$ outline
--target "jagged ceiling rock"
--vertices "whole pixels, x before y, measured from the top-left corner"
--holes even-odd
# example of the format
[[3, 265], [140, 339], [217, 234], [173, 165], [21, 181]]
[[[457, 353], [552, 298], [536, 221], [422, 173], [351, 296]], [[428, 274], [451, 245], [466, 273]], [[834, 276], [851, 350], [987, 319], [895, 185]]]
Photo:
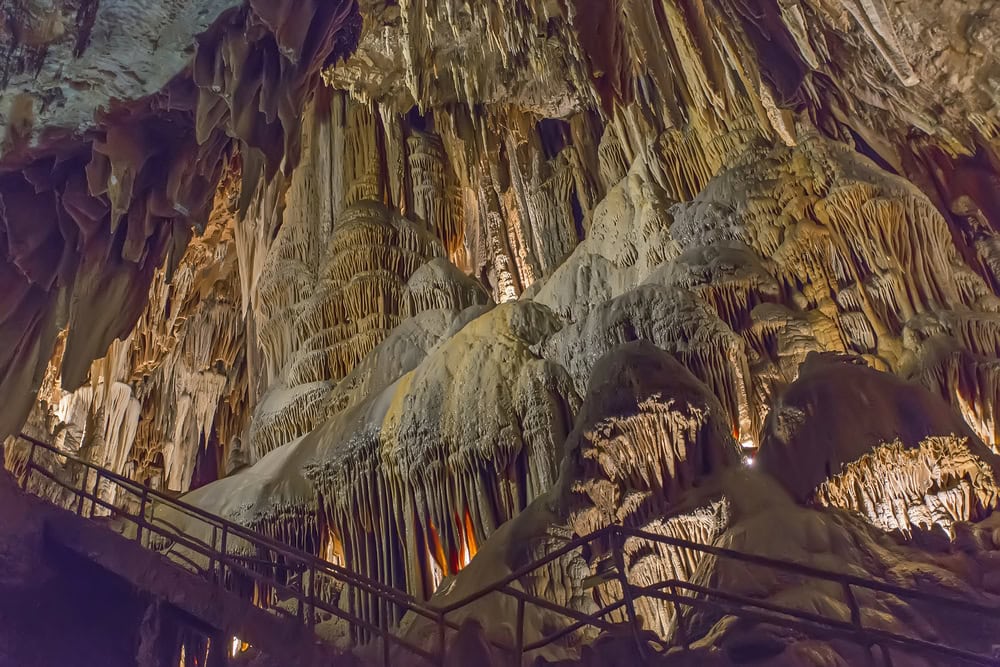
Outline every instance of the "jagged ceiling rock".
[[8, 165], [13, 157], [22, 160], [35, 151], [53, 148], [68, 138], [77, 138], [98, 126], [100, 113], [113, 100], [136, 100], [157, 93], [189, 65], [197, 39], [221, 14], [242, 4], [237, 0], [212, 0], [196, 3], [168, 0], [137, 2], [133, 0], [14, 0], [3, 9], [4, 29], [0, 34], [0, 46], [4, 53], [0, 86], [4, 93], [0, 98], [0, 158]]
[[[53, 5], [20, 1], [8, 10], [4, 87], [18, 92], [4, 97], [5, 144], [0, 159], [0, 273], [12, 287], [1, 320], [0, 388], [17, 399], [2, 412], [0, 433], [8, 434], [23, 422], [33, 390], [39, 386], [59, 328], [68, 327], [60, 378], [70, 390], [84, 384], [91, 361], [103, 355], [113, 340], [127, 336], [141, 314], [156, 270], [169, 257], [168, 276], [179, 261], [195, 227], [205, 227], [232, 134], [241, 141], [245, 161], [266, 164], [267, 173], [296, 166], [299, 156], [298, 107], [311, 92], [321, 68], [350, 51], [356, 40], [357, 14], [351, 1], [297, 7], [317, 27], [308, 41], [302, 24], [289, 21], [287, 5], [269, 3], [262, 7], [216, 3], [197, 13], [194, 7], [181, 3], [61, 2]], [[145, 61], [146, 44], [162, 41], [166, 56]], [[50, 109], [42, 119], [57, 126], [34, 124], [35, 107]], [[126, 24], [135, 28], [134, 40], [114, 38]], [[38, 133], [59, 129], [58, 140], [48, 145]], [[76, 87], [83, 90], [44, 101], [47, 94]], [[53, 46], [53, 61], [46, 60], [47, 44]], [[88, 77], [101, 85], [88, 90]]]
[[168, 283], [165, 267], [158, 270], [148, 296], [148, 303], [131, 334], [111, 345], [105, 356], [90, 365], [88, 383], [71, 393], [61, 388], [62, 346], [58, 344], [39, 390], [39, 400], [25, 427], [35, 436], [90, 458], [94, 462], [159, 488], [185, 489], [205, 478], [214, 479], [220, 467], [215, 458], [215, 439], [227, 442], [244, 428], [246, 399], [245, 340], [239, 310], [232, 202], [238, 173], [220, 184], [206, 230], [191, 241]]
[[784, 3], [782, 17], [803, 55], [811, 53], [817, 61], [809, 65], [817, 71], [835, 73], [843, 86], [853, 86], [856, 103], [840, 110], [844, 113], [858, 113], [877, 120], [870, 125], [883, 130], [888, 123], [903, 121], [945, 141], [950, 148], [971, 150], [975, 133], [981, 132], [980, 139], [994, 140], [998, 94], [993, 78], [998, 62], [989, 44], [996, 40], [994, 25], [998, 10], [994, 3], [971, 4], [953, 1], [928, 6], [911, 0], [897, 3], [814, 0]]
[[980, 519], [1000, 503], [1000, 462], [950, 406], [923, 388], [845, 358], [810, 355], [800, 369], [799, 378], [778, 397], [765, 425], [765, 433], [757, 461], [759, 467], [781, 481], [796, 499], [855, 510], [881, 528], [909, 533], [912, 527], [932, 528], [937, 524], [950, 533], [955, 522]]
[[557, 2], [520, 3], [516, 5], [440, 2], [387, 2], [383, 0], [363, 0], [360, 8], [366, 20], [357, 52], [342, 65], [327, 71], [326, 80], [331, 85], [366, 100], [376, 100], [398, 109], [407, 109], [416, 104], [426, 108], [469, 102], [510, 104], [545, 117], [562, 117], [584, 108], [590, 89], [572, 38], [572, 24], [566, 8]]

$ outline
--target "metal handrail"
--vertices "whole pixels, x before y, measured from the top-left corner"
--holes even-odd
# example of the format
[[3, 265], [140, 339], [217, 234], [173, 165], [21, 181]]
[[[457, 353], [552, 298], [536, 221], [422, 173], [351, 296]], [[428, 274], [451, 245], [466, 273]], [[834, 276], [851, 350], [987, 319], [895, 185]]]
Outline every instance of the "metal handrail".
[[[217, 565], [219, 579], [224, 582], [227, 569], [284, 594], [298, 603], [296, 616], [311, 627], [315, 614], [304, 612], [318, 609], [343, 619], [353, 627], [381, 637], [385, 646], [395, 644], [420, 657], [438, 663], [437, 656], [406, 640], [392, 635], [385, 627], [375, 625], [315, 596], [315, 582], [318, 575], [325, 575], [340, 584], [352, 586], [378, 599], [380, 604], [389, 604], [432, 620], [452, 631], [458, 631], [458, 625], [442, 620], [438, 611], [421, 603], [406, 593], [291, 547], [246, 527], [164, 494], [25, 434], [19, 434], [19, 438], [31, 445], [21, 481], [21, 487], [27, 491], [30, 475], [37, 473], [78, 497], [77, 514], [83, 515], [84, 500], [90, 501], [92, 517], [95, 505], [110, 510], [137, 526], [135, 539], [141, 543], [144, 530], [171, 541], [208, 560], [209, 568], [199, 573], [214, 576]], [[273, 577], [269, 577], [239, 562], [251, 559], [227, 552], [225, 541], [229, 536], [239, 538], [255, 549], [282, 557], [285, 562], [281, 568], [309, 575], [311, 591], [306, 592], [300, 584], [298, 588], [287, 586]], [[210, 545], [180, 530], [170, 522], [146, 518], [146, 508], [157, 504], [174, 509], [221, 531], [222, 546]], [[34, 460], [35, 449], [40, 449], [80, 466], [86, 471], [79, 487], [61, 480]], [[141, 512], [135, 515], [100, 498], [97, 489], [103, 479], [140, 498]], [[95, 474], [93, 493], [86, 488], [91, 472]], [[259, 561], [270, 567], [279, 567], [275, 561]]]
[[[227, 529], [229, 534], [243, 539], [257, 546], [262, 546], [283, 556], [292, 558], [342, 577], [349, 578], [351, 583], [369, 586], [375, 590], [382, 590], [393, 597], [393, 602], [397, 604], [407, 603], [422, 607], [428, 614], [435, 615], [437, 610], [431, 610], [422, 604], [415, 598], [404, 592], [319, 558], [306, 552], [300, 551], [283, 543], [223, 517], [215, 515], [195, 506], [157, 491], [97, 465], [74, 456], [51, 445], [21, 433], [18, 437], [36, 447], [41, 448], [87, 468], [99, 474], [101, 478], [114, 482], [137, 495], [144, 494], [162, 504], [185, 513], [193, 515], [208, 524]], [[65, 486], [68, 490], [85, 493], [83, 490], [75, 490], [71, 487]], [[41, 469], [35, 464], [34, 469]]]
[[[317, 609], [347, 621], [355, 631], [363, 631], [382, 638], [383, 664], [389, 665], [389, 647], [392, 643], [433, 664], [444, 665], [446, 632], [460, 627], [446, 617], [495, 592], [516, 600], [518, 616], [514, 646], [489, 641], [494, 645], [513, 653], [518, 666], [525, 655], [589, 626], [606, 632], [615, 626], [604, 617], [624, 610], [640, 654], [649, 648], [634, 607], [637, 600], [649, 597], [673, 604], [676, 617], [683, 607], [714, 610], [757, 621], [784, 625], [814, 635], [844, 637], [864, 647], [880, 646], [886, 664], [890, 664], [885, 644], [904, 650], [930, 653], [978, 665], [1000, 665], [996, 658], [863, 625], [853, 588], [865, 589], [986, 615], [1000, 620], [1000, 606], [993, 606], [785, 561], [615, 525], [567, 541], [564, 545], [476, 592], [444, 606], [424, 604], [404, 592], [301, 551], [251, 529], [155, 490], [22, 433], [19, 437], [31, 445], [20, 483], [25, 490], [34, 471], [77, 497], [77, 513], [83, 516], [84, 500], [90, 500], [90, 516], [100, 506], [137, 525], [135, 540], [143, 545], [143, 531], [167, 539], [208, 560], [208, 569], [197, 567], [198, 573], [225, 585], [227, 571], [245, 576], [298, 602], [295, 617], [311, 628]], [[636, 586], [629, 580], [624, 559], [624, 545], [631, 538], [835, 583], [842, 587], [852, 615], [849, 622], [678, 580], [669, 580], [650, 586]], [[520, 580], [583, 546], [610, 542], [615, 568], [611, 580], [620, 584], [622, 597], [592, 614], [569, 608], [514, 587]], [[321, 574], [371, 595], [380, 610], [378, 627], [316, 594], [316, 579]], [[438, 632], [437, 651], [430, 651], [390, 632], [386, 605], [392, 605], [434, 621]], [[529, 644], [524, 643], [524, 614], [528, 604], [562, 616], [569, 625]], [[168, 522], [146, 517], [148, 509], [158, 504], [170, 507], [212, 527], [212, 544], [208, 544]], [[37, 447], [84, 467], [85, 471], [80, 487], [61, 480], [33, 459]], [[140, 508], [137, 516], [100, 498], [98, 489], [103, 479], [140, 498]], [[237, 537], [261, 552], [274, 554], [275, 560], [261, 560], [228, 552], [228, 537]], [[253, 564], [302, 574], [295, 586], [254, 569]], [[86, 487], [92, 471], [95, 475], [92, 493]], [[309, 591], [305, 591], [304, 576], [309, 575]]]
[[[805, 623], [820, 628], [824, 632], [848, 638], [858, 633], [859, 627], [853, 622], [844, 622], [807, 611], [797, 610], [760, 600], [726, 592], [677, 580], [674, 580], [635, 590], [643, 596], [681, 602], [686, 596], [663, 592], [664, 588], [681, 589], [709, 598], [718, 598], [727, 604], [714, 603], [718, 607], [731, 608], [735, 605], [744, 610], [748, 608], [764, 610], [756, 614], [772, 623], [780, 619], [781, 623], [788, 625], [790, 619], [795, 621], [795, 625]], [[915, 648], [956, 658], [974, 664], [996, 665], [997, 661], [991, 657], [960, 649], [894, 633], [877, 628], [863, 627], [864, 632], [873, 640], [872, 644], [891, 644], [903, 650]]]
[[865, 588], [904, 597], [915, 598], [964, 610], [988, 614], [1000, 614], [1000, 606], [989, 606], [970, 601], [916, 589], [911, 589], [873, 580], [865, 579], [854, 575], [817, 568], [793, 561], [771, 558], [711, 545], [701, 544], [679, 538], [642, 531], [628, 526], [613, 526], [622, 535], [684, 549], [695, 550], [705, 554], [721, 557], [828, 581]]

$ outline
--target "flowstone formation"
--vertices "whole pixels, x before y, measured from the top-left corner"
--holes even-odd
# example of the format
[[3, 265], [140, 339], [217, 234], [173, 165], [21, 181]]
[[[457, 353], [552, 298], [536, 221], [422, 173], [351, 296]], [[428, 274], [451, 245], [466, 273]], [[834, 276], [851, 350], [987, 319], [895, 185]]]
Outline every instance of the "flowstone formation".
[[[944, 592], [994, 603], [1000, 432], [1000, 130], [996, 1], [670, 0], [183, 2], [15, 1], [0, 29], [0, 286], [0, 437], [22, 429], [92, 461], [421, 599], [454, 601], [583, 535], [612, 525], [777, 556], [918, 588], [933, 580]], [[696, 664], [864, 664], [869, 658], [837, 643], [759, 627], [646, 599], [637, 604], [645, 632], [693, 651], [656, 657]], [[842, 594], [740, 568], [693, 551], [625, 541], [623, 567], [637, 586], [675, 578], [845, 618]], [[569, 553], [518, 583], [524, 590], [586, 614], [622, 595], [612, 544]], [[965, 634], [928, 610], [883, 598], [859, 601], [861, 614], [905, 635], [986, 650], [990, 627], [968, 623]], [[426, 641], [431, 630], [349, 587], [325, 592], [358, 617]], [[492, 642], [512, 646], [516, 605], [494, 595], [458, 614]], [[539, 656], [599, 662], [621, 639], [578, 630]], [[567, 626], [566, 618], [536, 609], [528, 615], [528, 643]], [[23, 469], [24, 448], [5, 448], [7, 468]], [[154, 517], [197, 533], [185, 518], [163, 510]], [[247, 593], [258, 605], [280, 604], [272, 590]], [[361, 640], [359, 633], [332, 626], [339, 639]], [[253, 559], [247, 544], [228, 548]]]
[[[610, 525], [621, 525], [698, 543], [712, 543], [728, 522], [728, 509], [723, 499], [708, 499], [702, 506], [683, 508], [682, 500], [687, 492], [704, 484], [710, 476], [742, 465], [743, 458], [731, 432], [726, 412], [713, 394], [672, 357], [647, 342], [635, 342], [617, 348], [597, 362], [584, 403], [579, 412], [573, 435], [567, 440], [566, 461], [560, 483], [573, 535], [586, 535]], [[661, 544], [653, 545], [629, 538], [622, 545], [625, 568], [639, 585], [652, 585], [666, 579], [688, 579], [697, 569], [701, 554]], [[646, 627], [661, 633], [667, 630], [672, 612], [666, 603], [646, 600], [636, 605]], [[598, 591], [597, 602], [601, 604], [603, 595], [620, 596], [620, 591]], [[597, 573], [601, 568], [592, 552], [590, 566]]]
[[[705, 483], [710, 476], [742, 466], [742, 454], [732, 435], [727, 414], [715, 396], [675, 359], [649, 342], [639, 341], [620, 346], [600, 359], [561, 456], [559, 479], [514, 519], [499, 529], [482, 547], [479, 555], [455, 579], [445, 582], [431, 601], [444, 605], [475, 592], [486, 583], [513, 573], [566, 543], [572, 535], [586, 535], [612, 525], [623, 525], [661, 535], [703, 543], [712, 543], [728, 525], [728, 510], [723, 497], [705, 498], [703, 504], [680, 509], [687, 493]], [[576, 550], [518, 580], [517, 586], [526, 592], [585, 613], [592, 613], [603, 605], [621, 598], [621, 588], [614, 578], [595, 587], [585, 582], [616, 566], [611, 543], [605, 541], [590, 545], [586, 551]], [[689, 579], [697, 570], [701, 554], [629, 538], [622, 546], [623, 563], [641, 585], [677, 578]], [[455, 619], [479, 618], [489, 639], [510, 647], [516, 600], [494, 592], [457, 614]], [[567, 619], [532, 606], [526, 622], [525, 642], [532, 643], [568, 624]], [[669, 604], [644, 599], [636, 606], [647, 628], [665, 634], [673, 612]], [[421, 641], [427, 634], [423, 619], [413, 618], [406, 635]], [[570, 648], [586, 640], [585, 632], [567, 641]], [[566, 642], [548, 651], [567, 650]], [[609, 615], [620, 620], [622, 611]]]
[[781, 482], [796, 499], [857, 511], [879, 528], [907, 533], [914, 527], [929, 529], [939, 526], [952, 535], [955, 523], [983, 519], [1000, 503], [1000, 488], [997, 484], [1000, 461], [957, 414], [924, 388], [872, 370], [858, 360], [810, 355], [800, 369], [799, 378], [777, 398], [768, 419], [758, 465]]
[[[791, 432], [802, 437], [809, 428], [844, 455], [861, 442], [872, 457], [885, 450], [878, 429], [899, 428], [902, 437], [927, 431], [957, 429], [950, 446], [953, 456], [932, 463], [941, 480], [975, 480], [976, 489], [996, 490], [995, 457], [980, 443], [957, 437], [969, 430], [940, 398], [890, 376], [841, 359], [810, 359], [802, 377], [787, 390], [783, 406], [768, 418], [768, 432], [756, 469], [743, 466], [717, 399], [669, 356], [646, 342], [619, 346], [599, 361], [567, 447], [559, 483], [481, 547], [480, 556], [433, 598], [445, 604], [482, 588], [483, 579], [500, 580], [571, 538], [614, 523], [703, 544], [844, 573], [986, 604], [995, 603], [998, 587], [996, 516], [983, 522], [980, 516], [949, 517], [946, 526], [961, 538], [962, 549], [914, 547], [867, 506], [832, 503], [830, 490], [815, 493], [805, 508], [787, 491], [806, 487], [813, 473], [823, 480], [821, 489], [848, 487], [839, 480], [851, 474], [855, 485], [884, 483], [883, 496], [890, 505], [903, 506], [911, 496], [893, 482], [918, 469], [901, 465], [906, 456], [888, 462], [881, 478], [863, 476], [846, 464], [841, 475], [808, 446], [786, 447], [772, 421], [793, 410], [787, 404], [804, 395], [814, 399], [807, 419], [793, 424]], [[932, 641], [947, 640], [988, 654], [998, 619], [960, 610], [943, 614], [931, 605], [864, 590], [849, 599], [840, 584], [728, 558], [654, 544], [632, 537], [623, 542], [624, 565], [634, 586], [673, 580], [844, 621], [859, 613], [866, 626]], [[671, 604], [643, 598], [635, 603], [644, 627], [675, 648], [665, 651], [644, 640], [639, 654], [631, 631], [561, 640], [535, 655], [562, 667], [606, 664], [719, 665], [753, 664], [772, 665], [877, 664], [867, 648], [850, 642], [824, 641], [802, 631], [685, 604], [679, 618]], [[586, 613], [621, 598], [614, 577], [594, 585], [594, 574], [608, 567], [610, 555], [589, 545], [516, 580], [517, 588]], [[823, 414], [822, 394], [837, 377], [877, 400], [919, 403], [926, 424], [858, 422], [838, 432], [830, 414]], [[475, 618], [493, 664], [505, 664], [516, 622], [515, 598], [493, 593], [455, 615], [467, 626]], [[567, 618], [530, 606], [524, 631], [527, 645], [570, 624]], [[889, 649], [894, 664], [936, 664], [901, 650]], [[423, 619], [414, 617], [407, 636], [416, 639], [427, 635]], [[456, 638], [451, 658], [462, 661], [466, 643]], [[927, 493], [928, 503], [949, 493]]]

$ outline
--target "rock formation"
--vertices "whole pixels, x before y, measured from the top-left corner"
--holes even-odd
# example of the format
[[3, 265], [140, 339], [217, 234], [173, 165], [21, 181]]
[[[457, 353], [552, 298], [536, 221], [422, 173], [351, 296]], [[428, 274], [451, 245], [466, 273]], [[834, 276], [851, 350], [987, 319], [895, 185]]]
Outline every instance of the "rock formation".
[[[452, 0], [168, 1], [17, 0], [0, 11], [0, 361], [0, 438], [23, 430], [113, 470], [425, 600], [454, 601], [578, 537], [611, 525], [788, 558], [897, 584], [940, 583], [939, 589], [991, 603], [996, 587], [994, 513], [1000, 500], [1000, 131], [996, 2], [897, 0], [565, 0], [460, 3]], [[757, 575], [692, 550], [626, 541], [570, 552], [517, 584], [534, 595], [586, 614], [619, 597], [621, 567], [637, 586], [675, 580], [844, 616], [841, 593]], [[750, 655], [777, 664], [865, 664], [840, 643], [767, 632], [755, 639], [733, 619], [646, 599], [637, 605], [645, 630], [669, 645], [691, 645], [675, 664], [736, 664]], [[986, 650], [984, 630], [964, 634], [927, 611], [887, 598], [860, 601], [861, 613], [902, 634]], [[510, 644], [515, 608], [492, 595], [463, 613], [463, 644]], [[620, 639], [581, 629], [539, 657], [599, 661]], [[427, 628], [346, 589], [338, 603], [361, 617], [421, 638]], [[529, 619], [528, 641], [565, 626], [565, 620], [537, 609]], [[4, 461], [15, 472], [24, 465], [24, 448], [9, 440]], [[155, 518], [198, 530], [165, 511]]]
[[784, 484], [794, 497], [858, 511], [880, 528], [908, 532], [915, 523], [929, 529], [937, 524], [950, 533], [954, 523], [984, 518], [1000, 501], [998, 460], [957, 413], [925, 389], [847, 360], [810, 355], [800, 368], [799, 378], [776, 400], [766, 424], [766, 433], [758, 460], [759, 466]]

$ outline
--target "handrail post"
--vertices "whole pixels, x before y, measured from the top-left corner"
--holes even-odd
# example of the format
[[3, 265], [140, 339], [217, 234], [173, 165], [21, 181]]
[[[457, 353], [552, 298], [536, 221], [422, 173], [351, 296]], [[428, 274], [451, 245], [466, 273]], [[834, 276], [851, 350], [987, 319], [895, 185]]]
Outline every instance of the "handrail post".
[[689, 641], [686, 630], [682, 622], [682, 611], [679, 599], [679, 594], [676, 587], [671, 585], [669, 589], [673, 601], [674, 613], [676, 628], [676, 634], [684, 651], [689, 650]]
[[226, 587], [226, 581], [225, 577], [226, 573], [227, 544], [228, 532], [228, 524], [223, 524], [221, 534], [219, 552], [219, 584], [224, 590]]
[[84, 467], [84, 474], [79, 491], [76, 512], [78, 516], [83, 517], [83, 509], [86, 496], [86, 490], [89, 473], [88, 469]]
[[140, 506], [138, 514], [137, 523], [136, 541], [142, 546], [142, 537], [145, 520], [145, 513], [148, 496], [148, 487], [144, 485], [142, 493], [140, 497]]
[[307, 626], [311, 628], [315, 625], [316, 619], [316, 610], [315, 606], [316, 594], [316, 582], [318, 571], [314, 564], [310, 563], [308, 571], [309, 577], [309, 590], [307, 599], [309, 604], [307, 612], [308, 612]]
[[[307, 568], [299, 569], [300, 562], [287, 558], [283, 561], [286, 563], [287, 571], [291, 573], [292, 579], [292, 589], [297, 592], [297, 619], [301, 625], [305, 623], [306, 599], [305, 577]], [[273, 553], [273, 559], [276, 564], [283, 558], [283, 554], [275, 550]], [[274, 578], [275, 584], [283, 580], [278, 576], [280, 569], [276, 569]], [[289, 583], [287, 574], [283, 579], [285, 583]]]
[[[305, 596], [303, 583], [301, 578], [304, 577], [304, 572], [299, 576], [297, 602], [297, 618], [300, 624], [304, 621], [305, 602], [304, 600]], [[278, 581], [277, 577], [275, 577], [274, 581]]]
[[515, 644], [515, 659], [514, 663], [515, 667], [519, 667], [523, 664], [524, 646], [524, 632], [525, 610], [525, 601], [523, 597], [518, 597], [517, 614], [517, 620]]
[[97, 505], [97, 501], [100, 481], [102, 476], [102, 472], [100, 468], [95, 468], [95, 479], [92, 492], [90, 512], [90, 518], [94, 517], [95, 512]]
[[210, 582], [216, 579], [216, 556], [217, 550], [216, 543], [218, 530], [218, 526], [213, 523], [212, 526], [212, 534], [209, 561], [207, 572]]
[[851, 622], [859, 631], [864, 629], [861, 617], [860, 609], [855, 598], [850, 581], [846, 580], [842, 580], [845, 596], [845, 601], [849, 606], [851, 617]]
[[884, 644], [879, 643], [874, 645], [878, 647], [878, 648], [882, 656], [885, 667], [893, 667], [893, 662], [889, 651]]
[[610, 533], [610, 537], [612, 541], [612, 548], [619, 581], [621, 586], [629, 623], [631, 627], [638, 654], [641, 658], [645, 658], [645, 651], [642, 645], [631, 585], [628, 579], [624, 555], [624, 544], [625, 538], [619, 526], [616, 525]]
[[389, 633], [388, 604], [382, 595], [377, 595], [379, 611], [379, 625], [382, 642], [382, 663], [383, 667], [390, 667], [390, 644], [389, 640], [390, 632]]
[[445, 611], [440, 611], [437, 618], [438, 638], [438, 667], [444, 667], [446, 658], [445, 637], [446, 632], [445, 617]]

